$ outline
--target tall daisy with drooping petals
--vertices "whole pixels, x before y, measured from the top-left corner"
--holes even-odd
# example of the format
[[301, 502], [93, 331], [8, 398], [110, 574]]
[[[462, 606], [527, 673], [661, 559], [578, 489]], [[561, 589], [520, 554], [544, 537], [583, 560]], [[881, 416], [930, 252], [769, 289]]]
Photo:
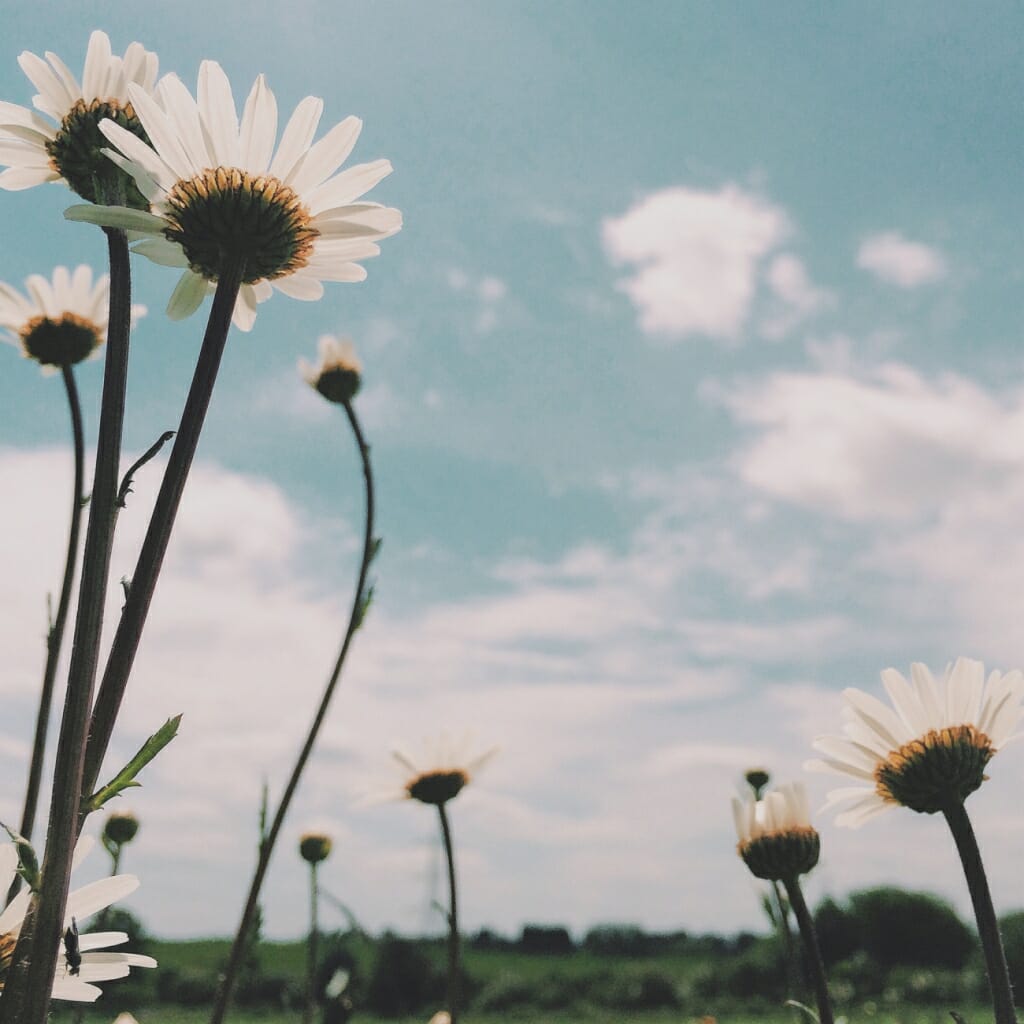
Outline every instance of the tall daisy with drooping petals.
[[[77, 956], [68, 947], [70, 938], [59, 956], [52, 997], [71, 1001], [94, 1002], [102, 991], [95, 983], [126, 977], [132, 967], [157, 967], [156, 960], [141, 954], [102, 951], [129, 941], [124, 932], [96, 932], [77, 935]], [[75, 930], [89, 916], [123, 898], [138, 888], [139, 880], [133, 875], [114, 875], [92, 883], [71, 892], [68, 898], [65, 927]], [[0, 989], [3, 984], [31, 898], [29, 892], [21, 892], [0, 914]], [[0, 845], [0, 891], [6, 891], [18, 868], [18, 856], [14, 844]], [[73, 864], [77, 867], [94, 845], [92, 837], [84, 837], [78, 843]]]
[[430, 745], [423, 760], [415, 760], [402, 750], [392, 750], [393, 755], [404, 771], [401, 792], [389, 794], [395, 798], [413, 800], [437, 809], [448, 871], [449, 894], [448, 925], [447, 1011], [450, 1024], [457, 1024], [461, 1000], [461, 946], [458, 918], [458, 895], [453, 841], [447, 806], [471, 781], [480, 768], [496, 753], [496, 747], [471, 756], [470, 738], [466, 736], [454, 742], [446, 733]]
[[960, 657], [937, 681], [925, 664], [913, 663], [909, 681], [893, 668], [880, 673], [892, 706], [854, 687], [844, 691], [844, 736], [820, 736], [813, 745], [825, 757], [808, 763], [807, 769], [832, 772], [857, 779], [860, 784], [831, 791], [827, 806], [848, 805], [836, 820], [839, 825], [856, 827], [879, 814], [901, 805], [925, 814], [942, 811], [952, 803], [960, 804], [984, 782], [986, 765], [1013, 734], [1023, 714], [1024, 676], [1018, 669], [1004, 674], [993, 670], [986, 679], [982, 662]]
[[[25, 294], [0, 281], [0, 337], [19, 348], [24, 356], [39, 363], [44, 374], [57, 372], [60, 368], [74, 365], [83, 360], [97, 355], [99, 347], [105, 342], [108, 322], [109, 278], [104, 274], [94, 281], [90, 266], [80, 265], [72, 272], [62, 266], [56, 267], [50, 280], [40, 275], [32, 275], [25, 280]], [[132, 307], [133, 320], [145, 315], [145, 307]]]
[[912, 664], [910, 682], [892, 668], [881, 673], [893, 707], [858, 689], [845, 689], [844, 735], [819, 737], [813, 746], [826, 756], [805, 766], [811, 769], [834, 772], [857, 779], [863, 784], [832, 791], [827, 806], [848, 805], [836, 823], [854, 827], [898, 805], [923, 813], [941, 813], [950, 829], [962, 863], [984, 953], [997, 1024], [1016, 1024], [1016, 1012], [999, 928], [977, 840], [963, 801], [986, 781], [985, 769], [990, 759], [1013, 737], [1023, 712], [1024, 676], [1020, 671], [991, 672], [986, 680], [983, 663], [962, 657], [937, 681], [923, 663]]
[[146, 210], [149, 205], [130, 177], [101, 154], [106, 142], [97, 125], [108, 118], [139, 139], [147, 138], [128, 96], [129, 84], [148, 96], [156, 84], [159, 58], [134, 41], [120, 58], [112, 53], [109, 37], [100, 30], [90, 36], [81, 83], [55, 53], [46, 52], [45, 60], [27, 50], [20, 55], [19, 64], [39, 93], [33, 97], [34, 110], [0, 101], [0, 163], [9, 168], [0, 174], [0, 189], [21, 190], [46, 182], [64, 182], [87, 201], [112, 203], [119, 190], [123, 191], [123, 204]]
[[[817, 866], [820, 850], [820, 836], [811, 823], [807, 793], [802, 783], [794, 783], [773, 789], [762, 797], [752, 796], [732, 800], [733, 815], [738, 839], [737, 851], [754, 876], [783, 886], [798, 924], [806, 955], [806, 961], [814, 987], [820, 1024], [830, 1024], [834, 1019], [823, 962], [813, 920], [800, 887], [799, 878]], [[761, 770], [755, 782], [768, 774]]]
[[258, 304], [276, 290], [299, 300], [317, 300], [323, 295], [323, 281], [360, 282], [367, 274], [358, 261], [379, 254], [377, 242], [401, 229], [400, 211], [359, 199], [391, 171], [390, 161], [378, 160], [337, 172], [352, 151], [361, 129], [361, 120], [350, 116], [313, 143], [323, 108], [322, 100], [309, 96], [298, 104], [275, 150], [278, 120], [276, 99], [261, 75], [256, 79], [239, 120], [230, 84], [219, 64], [206, 60], [200, 67], [196, 99], [173, 74], [163, 78], [153, 99], [143, 89], [129, 87], [130, 98], [151, 141], [149, 145], [113, 120], [99, 126], [115, 149], [106, 151], [111, 160], [130, 174], [152, 206], [152, 213], [74, 206], [66, 214], [69, 218], [139, 231], [150, 236], [133, 248], [157, 263], [187, 268], [168, 304], [168, 314], [177, 320], [192, 314], [229, 267], [241, 266], [241, 287], [233, 321], [243, 330], [251, 329]]

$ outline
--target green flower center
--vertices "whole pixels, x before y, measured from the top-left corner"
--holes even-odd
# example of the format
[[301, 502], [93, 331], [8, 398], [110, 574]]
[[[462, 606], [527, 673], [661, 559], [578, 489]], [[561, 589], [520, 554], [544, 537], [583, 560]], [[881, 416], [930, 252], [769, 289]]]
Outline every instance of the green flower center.
[[244, 259], [243, 283], [251, 284], [264, 279], [271, 280], [291, 274], [308, 264], [318, 231], [310, 225], [310, 214], [294, 191], [274, 177], [253, 175], [240, 169], [220, 167], [206, 170], [193, 178], [178, 181], [167, 195], [166, 237], [182, 246], [192, 270], [208, 280], [217, 281], [229, 261]]
[[816, 830], [808, 826], [766, 834], [739, 844], [738, 851], [752, 873], [756, 877], [767, 880], [780, 881], [793, 878], [811, 871], [818, 862], [820, 851], [820, 837]]
[[931, 731], [891, 752], [875, 771], [876, 791], [885, 801], [897, 803], [922, 813], [935, 813], [963, 800], [980, 787], [985, 778], [984, 769], [996, 751], [988, 737], [973, 725], [961, 725]]
[[37, 316], [24, 325], [19, 334], [25, 353], [40, 363], [59, 367], [76, 364], [90, 355], [104, 340], [103, 332], [96, 324], [73, 313], [66, 313], [57, 321], [44, 316]]
[[423, 773], [407, 784], [406, 790], [410, 798], [432, 805], [443, 805], [456, 796], [469, 781], [467, 774], [460, 768], [450, 770], [439, 770]]
[[150, 141], [130, 103], [120, 104], [113, 100], [94, 100], [88, 104], [80, 98], [65, 116], [55, 138], [46, 143], [52, 166], [78, 195], [90, 202], [104, 204], [115, 204], [117, 195], [122, 197], [121, 205], [148, 211], [149, 205], [132, 178], [100, 151], [110, 147], [110, 143], [97, 127], [107, 117], [149, 145]]

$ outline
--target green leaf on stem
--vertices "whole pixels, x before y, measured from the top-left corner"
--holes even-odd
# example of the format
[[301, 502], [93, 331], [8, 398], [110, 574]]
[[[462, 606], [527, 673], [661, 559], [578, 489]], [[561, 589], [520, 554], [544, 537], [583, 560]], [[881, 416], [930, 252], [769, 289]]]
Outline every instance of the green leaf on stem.
[[84, 813], [90, 813], [103, 807], [109, 800], [118, 795], [126, 789], [141, 786], [136, 777], [139, 772], [157, 756], [163, 748], [167, 746], [177, 734], [182, 716], [179, 714], [169, 720], [145, 742], [143, 746], [113, 780], [90, 797], [84, 803]]
[[20, 834], [4, 824], [0, 823], [8, 834], [15, 845], [19, 860], [17, 872], [24, 880], [32, 892], [38, 892], [41, 884], [41, 875], [39, 867], [38, 858], [30, 841]]
[[361, 599], [354, 618], [353, 628], [353, 632], [361, 628], [374, 599], [374, 593], [375, 585], [371, 584], [366, 590]]

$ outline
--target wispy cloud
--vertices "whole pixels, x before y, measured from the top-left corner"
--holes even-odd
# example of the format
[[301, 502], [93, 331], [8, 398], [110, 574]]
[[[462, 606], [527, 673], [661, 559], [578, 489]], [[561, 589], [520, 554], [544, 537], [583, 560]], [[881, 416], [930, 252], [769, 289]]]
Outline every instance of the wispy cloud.
[[875, 275], [878, 279], [903, 289], [911, 289], [943, 280], [947, 273], [946, 259], [938, 249], [908, 239], [898, 232], [890, 231], [871, 235], [862, 241], [857, 254], [857, 266]]

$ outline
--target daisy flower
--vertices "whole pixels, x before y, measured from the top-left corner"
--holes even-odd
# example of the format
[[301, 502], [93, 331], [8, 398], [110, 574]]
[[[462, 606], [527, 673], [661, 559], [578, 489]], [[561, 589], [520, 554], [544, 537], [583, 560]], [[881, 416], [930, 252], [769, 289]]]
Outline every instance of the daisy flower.
[[319, 364], [315, 366], [301, 357], [298, 362], [299, 372], [308, 384], [331, 402], [343, 404], [352, 400], [360, 388], [362, 367], [351, 341], [347, 339], [338, 339], [330, 335], [324, 335], [319, 338], [318, 347]]
[[[124, 932], [97, 932], [78, 935], [79, 964], [69, 962], [67, 944], [60, 953], [52, 994], [53, 998], [84, 1002], [96, 1001], [102, 990], [93, 983], [126, 977], [132, 967], [157, 967], [156, 961], [151, 957], [132, 953], [100, 951], [129, 941]], [[73, 927], [92, 914], [107, 907], [133, 892], [140, 883], [133, 875], [114, 875], [89, 884], [68, 894], [65, 927]], [[18, 936], [30, 903], [30, 894], [23, 889], [0, 915], [0, 989], [13, 956]], [[4, 844], [0, 849], [0, 884], [5, 892], [14, 879], [18, 865], [18, 857], [14, 844]], [[82, 837], [76, 849], [73, 868], [82, 861], [95, 843], [90, 837]]]
[[811, 825], [808, 798], [802, 783], [794, 783], [771, 791], [762, 800], [751, 797], [731, 800], [738, 839], [737, 851], [755, 876], [766, 880], [777, 881], [794, 878], [811, 870], [818, 862], [820, 847], [819, 835]]
[[[0, 337], [18, 347], [24, 356], [40, 363], [44, 374], [98, 355], [98, 350], [107, 338], [109, 279], [103, 274], [93, 283], [91, 268], [82, 264], [72, 272], [62, 266], [55, 268], [51, 281], [40, 275], [33, 275], [25, 280], [26, 295], [0, 281]], [[132, 309], [133, 320], [145, 315], [145, 307], [135, 305]]]
[[352, 151], [362, 126], [358, 117], [348, 117], [313, 144], [323, 106], [322, 100], [307, 96], [294, 111], [275, 150], [278, 120], [276, 100], [261, 74], [254, 83], [239, 121], [230, 83], [218, 63], [206, 60], [201, 66], [195, 100], [178, 78], [170, 74], [160, 82], [154, 99], [142, 88], [129, 86], [130, 99], [151, 141], [150, 145], [112, 119], [99, 127], [115, 149], [104, 150], [113, 162], [130, 174], [152, 207], [152, 213], [115, 208], [71, 207], [67, 217], [136, 231], [149, 236], [133, 248], [157, 263], [187, 268], [168, 304], [168, 315], [177, 320], [191, 315], [227, 269], [242, 264], [242, 284], [233, 320], [243, 330], [251, 330], [258, 304], [276, 289], [294, 298], [315, 301], [323, 295], [323, 281], [362, 281], [367, 274], [358, 261], [379, 254], [377, 242], [401, 229], [400, 211], [358, 199], [392, 171], [387, 159], [357, 165], [336, 173]]
[[488, 760], [497, 752], [497, 748], [492, 748], [484, 752], [470, 756], [468, 739], [452, 742], [446, 735], [442, 735], [438, 740], [427, 746], [423, 758], [415, 759], [401, 749], [392, 750], [392, 754], [403, 770], [403, 780], [400, 791], [388, 794], [387, 798], [415, 800], [428, 805], [442, 806], [459, 794]]
[[0, 188], [19, 191], [47, 181], [62, 181], [89, 202], [106, 201], [123, 188], [125, 204], [147, 210], [148, 204], [131, 179], [100, 153], [107, 143], [97, 127], [101, 120], [109, 119], [140, 140], [147, 138], [127, 94], [130, 84], [148, 96], [153, 90], [158, 72], [158, 57], [134, 41], [120, 58], [112, 54], [109, 37], [102, 31], [94, 31], [90, 37], [81, 84], [56, 53], [46, 52], [45, 59], [25, 50], [17, 61], [38, 92], [33, 98], [34, 111], [8, 102], [0, 102], [0, 163], [9, 168], [0, 174]]
[[1017, 670], [1004, 674], [993, 670], [986, 681], [983, 662], [960, 657], [937, 681], [925, 664], [913, 663], [910, 681], [891, 667], [880, 674], [892, 706], [856, 688], [844, 690], [844, 736], [820, 736], [813, 745], [825, 758], [807, 763], [805, 767], [854, 777], [861, 785], [831, 791], [826, 807], [849, 804], [837, 818], [837, 824], [854, 827], [900, 804], [922, 813], [935, 813], [959, 805], [986, 780], [985, 765], [1011, 738], [1021, 718], [1024, 676]]

